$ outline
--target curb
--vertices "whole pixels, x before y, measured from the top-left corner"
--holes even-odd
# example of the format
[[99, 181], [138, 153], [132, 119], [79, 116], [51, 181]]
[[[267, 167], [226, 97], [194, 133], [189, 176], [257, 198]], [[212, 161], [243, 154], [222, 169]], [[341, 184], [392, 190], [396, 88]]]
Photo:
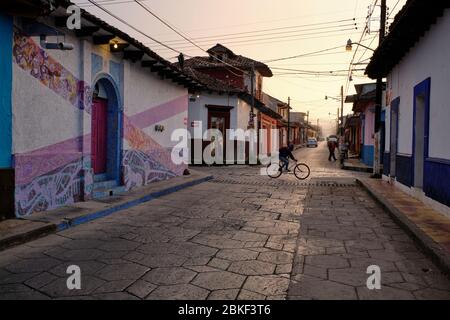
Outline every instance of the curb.
[[346, 166], [345, 163], [342, 167], [343, 170], [359, 172], [369, 173], [373, 173], [373, 168], [368, 168], [358, 167]]
[[25, 232], [21, 232], [14, 234], [8, 236], [0, 239], [0, 251], [7, 249], [14, 246], [35, 240], [44, 236], [54, 233], [57, 229], [55, 224], [48, 223], [42, 226]]
[[4, 250], [13, 246], [25, 243], [45, 236], [50, 234], [68, 229], [88, 222], [108, 216], [119, 211], [124, 210], [178, 191], [190, 187], [212, 180], [213, 176], [209, 176], [203, 177], [198, 179], [157, 191], [148, 194], [121, 204], [102, 210], [96, 212], [92, 212], [72, 219], [68, 219], [58, 224], [56, 223], [47, 223], [42, 226], [36, 228], [25, 232], [19, 232], [0, 239], [0, 251]]
[[179, 185], [167, 188], [160, 191], [153, 192], [149, 194], [139, 198], [106, 209], [64, 221], [56, 226], [56, 230], [59, 231], [65, 230], [94, 220], [108, 216], [116, 212], [120, 211], [125, 210], [138, 205], [161, 197], [175, 192], [213, 179], [213, 176], [209, 176], [202, 178]]
[[411, 221], [399, 210], [392, 205], [389, 201], [385, 199], [362, 180], [356, 179], [357, 183], [369, 193], [389, 214], [399, 226], [407, 232], [424, 251], [449, 278], [450, 276], [450, 254], [438, 244], [415, 224]]

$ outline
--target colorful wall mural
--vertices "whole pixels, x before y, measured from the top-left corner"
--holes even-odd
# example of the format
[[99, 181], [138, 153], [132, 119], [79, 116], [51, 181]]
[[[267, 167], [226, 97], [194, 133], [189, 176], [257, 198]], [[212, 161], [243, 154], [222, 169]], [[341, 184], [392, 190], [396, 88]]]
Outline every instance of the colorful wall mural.
[[[16, 216], [24, 216], [52, 209], [79, 201], [89, 199], [95, 187], [92, 170], [90, 166], [90, 135], [80, 132], [79, 136], [34, 150], [14, 155], [16, 178]], [[150, 107], [137, 115], [130, 116], [124, 115], [124, 138], [130, 150], [122, 150], [122, 169], [125, 185], [127, 190], [154, 182], [167, 179], [182, 174], [186, 166], [178, 166], [173, 164], [171, 160], [171, 149], [160, 145], [149, 135], [142, 130], [151, 125], [182, 113], [187, 112], [187, 91], [185, 96], [176, 98], [161, 105]], [[24, 71], [47, 88], [66, 100], [70, 105], [89, 114], [91, 110], [92, 94], [91, 87], [68, 71], [64, 66], [42, 49], [34, 40], [16, 32], [14, 36], [13, 51], [13, 62]], [[29, 106], [15, 106], [21, 108], [29, 108]], [[21, 122], [17, 125], [27, 125]], [[127, 87], [122, 82], [121, 86]], [[185, 123], [180, 123], [181, 128]]]
[[42, 83], [44, 85], [69, 102], [77, 108], [84, 109], [85, 104], [90, 106], [90, 99], [89, 88], [84, 82], [79, 80], [44, 50], [39, 47], [32, 39], [17, 32], [14, 33], [13, 52], [14, 62], [20, 67]]
[[16, 214], [20, 217], [29, 215], [34, 212], [39, 212], [53, 209], [61, 206], [68, 205], [81, 200], [81, 194], [80, 190], [82, 161], [75, 161], [63, 167], [55, 170], [49, 173], [32, 180], [31, 183], [22, 185], [16, 186]]

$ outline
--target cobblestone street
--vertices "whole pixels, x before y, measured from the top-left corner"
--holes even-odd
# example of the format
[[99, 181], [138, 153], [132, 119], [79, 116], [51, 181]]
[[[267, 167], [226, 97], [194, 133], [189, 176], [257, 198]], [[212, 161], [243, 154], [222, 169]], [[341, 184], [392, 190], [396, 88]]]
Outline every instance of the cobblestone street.
[[[259, 167], [198, 168], [216, 175], [213, 180], [76, 227], [0, 252], [0, 299], [195, 299], [450, 299], [450, 282], [421, 251], [412, 240], [367, 193], [354, 182], [355, 175], [338, 169], [337, 163], [328, 163], [324, 143], [317, 149], [300, 149], [296, 157], [312, 166], [312, 175], [308, 181], [300, 182], [292, 175], [283, 176], [276, 181], [259, 174]], [[66, 268], [71, 265], [78, 265], [81, 269], [82, 290], [68, 290]], [[378, 265], [381, 270], [381, 290], [368, 290], [366, 269], [371, 265]]]

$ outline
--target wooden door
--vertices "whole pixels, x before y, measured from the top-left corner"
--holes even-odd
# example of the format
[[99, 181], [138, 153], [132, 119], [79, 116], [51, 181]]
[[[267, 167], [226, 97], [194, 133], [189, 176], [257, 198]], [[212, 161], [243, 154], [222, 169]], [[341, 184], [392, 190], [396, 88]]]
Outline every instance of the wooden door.
[[218, 146], [222, 152], [224, 164], [226, 160], [226, 149], [225, 145], [227, 129], [230, 129], [230, 110], [224, 111], [220, 110], [211, 110], [211, 108], [208, 112], [208, 129], [218, 129], [222, 134], [223, 140]]
[[94, 174], [101, 174], [106, 172], [107, 156], [107, 149], [106, 151], [107, 143], [107, 101], [105, 100], [97, 99], [93, 101], [92, 110], [92, 133], [91, 144], [92, 166]]

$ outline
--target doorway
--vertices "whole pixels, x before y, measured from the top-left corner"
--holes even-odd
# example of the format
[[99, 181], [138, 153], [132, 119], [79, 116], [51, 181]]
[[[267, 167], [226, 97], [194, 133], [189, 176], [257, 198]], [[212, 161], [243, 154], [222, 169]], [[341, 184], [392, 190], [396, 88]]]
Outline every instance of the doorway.
[[430, 79], [428, 79], [414, 87], [414, 98], [413, 137], [413, 184], [415, 188], [423, 190], [424, 184], [424, 178], [425, 160], [428, 156], [428, 143], [429, 121], [430, 85]]
[[399, 110], [400, 98], [397, 98], [392, 101], [391, 106], [390, 132], [390, 176], [393, 180], [396, 176], [396, 160], [398, 149], [398, 130], [399, 114]]
[[227, 159], [226, 156], [226, 151], [225, 142], [227, 138], [226, 134], [228, 129], [230, 129], [230, 111], [228, 108], [225, 110], [217, 108], [219, 107], [214, 108], [208, 107], [208, 129], [216, 129], [220, 131], [222, 135], [222, 139], [219, 139], [219, 141], [215, 141], [216, 137], [214, 136], [211, 137], [211, 144], [215, 142], [215, 148], [212, 155], [215, 158], [216, 154], [221, 155], [223, 160]]
[[123, 119], [123, 104], [120, 96], [118, 87], [110, 75], [102, 73], [97, 76], [93, 83], [93, 94], [91, 108], [91, 134], [90, 149], [91, 166], [94, 176], [94, 182], [114, 181], [117, 186], [123, 184], [121, 171], [122, 155]]
[[92, 167], [95, 175], [105, 174], [107, 170], [107, 100], [98, 98], [95, 98], [92, 103], [92, 116], [91, 114], [92, 124], [91, 155]]
[[415, 121], [414, 125], [415, 129], [414, 136], [415, 143], [414, 144], [414, 187], [421, 189], [423, 188], [424, 157], [424, 110], [425, 104], [423, 95], [415, 96]]

